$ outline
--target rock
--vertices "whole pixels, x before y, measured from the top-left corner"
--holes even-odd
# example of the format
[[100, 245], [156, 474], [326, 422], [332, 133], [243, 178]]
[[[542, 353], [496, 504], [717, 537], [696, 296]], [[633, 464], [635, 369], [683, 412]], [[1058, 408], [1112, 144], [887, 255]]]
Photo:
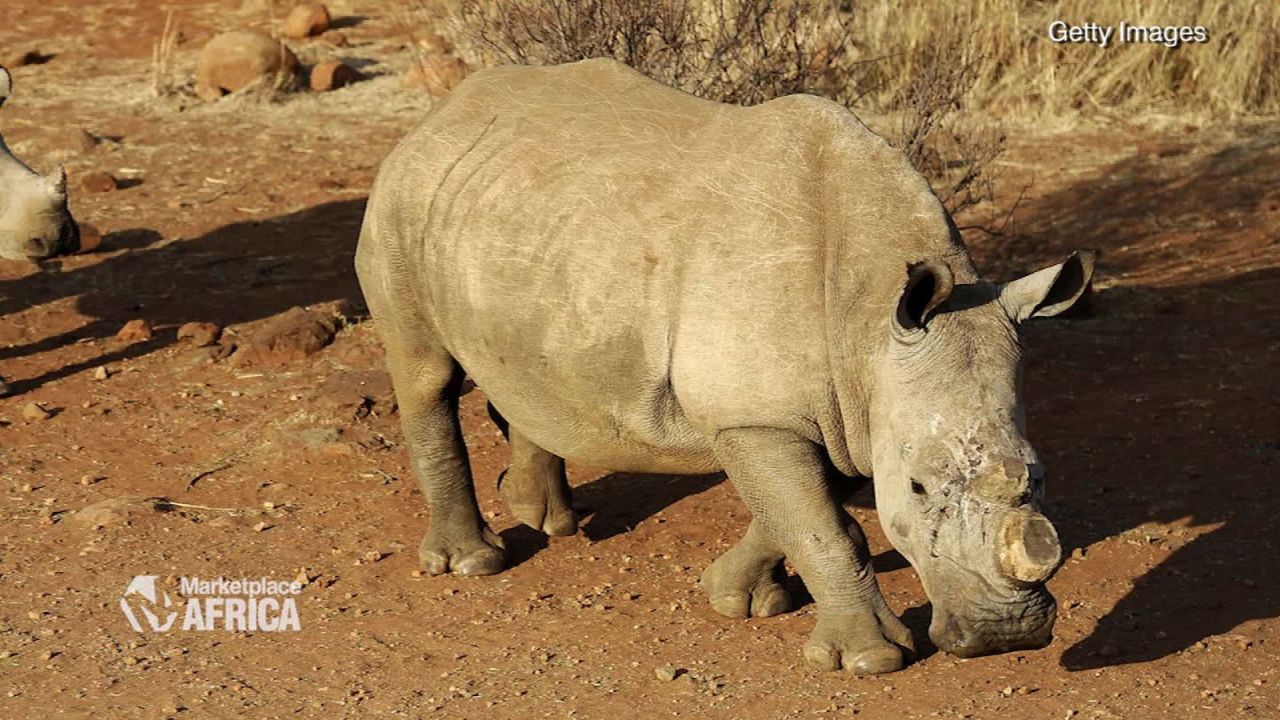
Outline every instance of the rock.
[[659, 680], [666, 681], [670, 681], [674, 680], [682, 674], [682, 670], [671, 666], [660, 666], [655, 669], [655, 675]]
[[155, 510], [154, 503], [151, 499], [141, 496], [123, 496], [108, 499], [86, 506], [71, 514], [67, 521], [71, 524], [91, 529], [120, 525], [126, 525], [143, 515]]
[[466, 77], [468, 69], [464, 61], [452, 55], [434, 55], [417, 65], [404, 77], [403, 84], [407, 87], [425, 87], [432, 96], [438, 98], [446, 95]]
[[101, 232], [95, 225], [84, 223], [79, 223], [80, 241], [80, 246], [79, 253], [86, 253], [95, 251], [101, 246], [103, 237]]
[[68, 146], [73, 149], [83, 152], [89, 152], [95, 149], [101, 141], [98, 137], [83, 129], [79, 128], [71, 131], [67, 139]]
[[95, 193], [102, 193], [115, 191], [119, 186], [117, 179], [109, 173], [102, 171], [91, 171], [81, 176], [81, 186], [85, 191]]
[[338, 417], [348, 420], [367, 416], [372, 412], [384, 416], [393, 413], [397, 408], [395, 397], [389, 376], [384, 370], [367, 371], [343, 371], [334, 373], [318, 386], [312, 399], [317, 406], [328, 410]]
[[286, 37], [300, 39], [318, 35], [329, 29], [330, 23], [330, 16], [326, 7], [319, 3], [304, 3], [296, 6], [290, 11], [283, 24], [281, 32]]
[[267, 35], [256, 31], [239, 30], [216, 35], [201, 51], [197, 65], [197, 94], [206, 101], [217, 100], [226, 93], [239, 91], [257, 83], [287, 85], [297, 73], [298, 59], [285, 45]]
[[455, 49], [452, 43], [445, 37], [437, 33], [432, 32], [425, 35], [418, 40], [418, 44], [427, 55], [452, 55]]
[[1072, 550], [1071, 556], [1073, 559], [1080, 560], [1085, 558], [1086, 554], [1086, 550], [1082, 547], [1077, 547]]
[[35, 402], [30, 402], [23, 406], [22, 413], [23, 418], [30, 422], [34, 422], [47, 420], [52, 417], [52, 413], [45, 409], [39, 404]]
[[92, 376], [95, 381], [104, 381], [109, 378], [110, 374], [108, 368], [105, 366], [98, 366], [94, 371]]
[[142, 342], [152, 339], [154, 333], [149, 323], [144, 319], [139, 318], [129, 321], [117, 332], [116, 337], [117, 340], [129, 343]]
[[349, 46], [349, 40], [345, 34], [338, 30], [330, 30], [323, 33], [319, 36], [318, 40], [337, 48], [344, 48]]
[[222, 330], [218, 325], [206, 322], [187, 322], [180, 326], [177, 332], [178, 340], [191, 339], [197, 347], [211, 346], [217, 343], [221, 335]]
[[319, 63], [312, 68], [310, 75], [310, 89], [315, 92], [326, 92], [352, 84], [361, 80], [363, 76], [354, 68], [340, 61], [330, 60]]
[[338, 327], [337, 318], [317, 311], [294, 307], [270, 320], [253, 333], [235, 356], [238, 363], [281, 364], [301, 360], [321, 350], [332, 342]]

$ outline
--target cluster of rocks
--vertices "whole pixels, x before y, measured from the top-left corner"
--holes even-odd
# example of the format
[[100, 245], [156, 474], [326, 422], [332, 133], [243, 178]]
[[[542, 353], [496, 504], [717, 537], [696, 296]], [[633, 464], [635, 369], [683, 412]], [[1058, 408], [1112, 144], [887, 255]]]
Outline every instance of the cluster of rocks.
[[[213, 37], [201, 51], [197, 67], [196, 93], [206, 101], [216, 100], [227, 94], [258, 86], [274, 89], [291, 89], [301, 84], [316, 92], [327, 92], [360, 81], [364, 77], [357, 68], [339, 59], [327, 59], [306, 67], [289, 46], [269, 34], [254, 30], [233, 30]], [[423, 87], [434, 97], [444, 97], [465, 78], [469, 69], [446, 38], [433, 32], [414, 41], [414, 66], [404, 77], [405, 87]], [[333, 29], [331, 15], [325, 5], [318, 3], [303, 3], [293, 7], [279, 28], [280, 36], [295, 41], [314, 41], [335, 48], [347, 47], [350, 43], [341, 30]]]
[[[287, 45], [271, 35], [255, 30], [234, 30], [214, 36], [202, 49], [197, 64], [196, 92], [205, 101], [214, 101], [227, 94], [258, 86], [274, 89], [290, 89], [303, 83], [314, 92], [325, 92], [362, 80], [361, 72], [339, 59], [327, 59], [307, 68]], [[279, 30], [284, 37], [296, 40], [315, 38], [335, 47], [343, 47], [348, 43], [340, 31], [331, 30], [331, 17], [327, 8], [321, 3], [305, 3], [294, 6]]]

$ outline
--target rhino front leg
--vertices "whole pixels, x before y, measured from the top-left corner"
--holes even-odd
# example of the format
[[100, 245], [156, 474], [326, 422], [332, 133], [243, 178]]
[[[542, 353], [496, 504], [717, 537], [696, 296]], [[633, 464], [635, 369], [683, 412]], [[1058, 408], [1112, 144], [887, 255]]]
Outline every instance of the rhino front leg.
[[751, 511], [763, 534], [797, 569], [818, 606], [818, 622], [805, 648], [806, 659], [816, 668], [828, 670], [844, 668], [861, 675], [896, 671], [904, 665], [904, 650], [913, 651], [912, 635], [889, 609], [880, 592], [866, 549], [849, 534], [848, 517], [832, 497], [825, 478], [820, 449], [813, 443], [788, 431], [765, 428], [737, 428], [721, 431], [715, 440], [718, 458]]
[[767, 535], [759, 522], [753, 519], [744, 536], [738, 543], [710, 565], [701, 577], [700, 584], [707, 593], [712, 608], [721, 615], [734, 618], [765, 617], [783, 613], [790, 609], [790, 596], [780, 583], [784, 555]]

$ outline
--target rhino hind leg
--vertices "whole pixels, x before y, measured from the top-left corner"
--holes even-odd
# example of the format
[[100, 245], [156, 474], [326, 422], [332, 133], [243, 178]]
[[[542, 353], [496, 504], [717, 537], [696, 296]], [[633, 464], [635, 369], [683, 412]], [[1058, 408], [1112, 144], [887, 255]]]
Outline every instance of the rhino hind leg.
[[499, 477], [499, 492], [512, 514], [522, 523], [551, 536], [570, 536], [576, 534], [578, 527], [578, 518], [572, 507], [564, 460], [536, 445], [516, 428], [510, 426], [490, 403], [489, 413], [509, 441], [512, 457], [512, 466]]
[[405, 439], [409, 449], [414, 470], [431, 510], [430, 525], [419, 549], [419, 562], [428, 574], [486, 575], [500, 572], [505, 566], [505, 554], [501, 540], [483, 521], [475, 493], [469, 462], [458, 419], [458, 403], [464, 374], [451, 357], [441, 351], [425, 348], [420, 351], [404, 352], [397, 342], [387, 342], [389, 365], [399, 405]]
[[700, 584], [707, 593], [711, 606], [718, 613], [731, 618], [765, 617], [781, 614], [791, 609], [791, 598], [780, 582], [784, 556], [767, 537], [759, 524], [753, 520], [742, 539], [708, 567], [701, 577]]

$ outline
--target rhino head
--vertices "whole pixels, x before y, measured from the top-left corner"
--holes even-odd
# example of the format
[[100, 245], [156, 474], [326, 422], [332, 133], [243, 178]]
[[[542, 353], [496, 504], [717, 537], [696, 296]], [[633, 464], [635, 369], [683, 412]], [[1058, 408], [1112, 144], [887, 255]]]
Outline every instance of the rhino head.
[[[65, 170], [61, 168], [48, 177], [39, 175], [12, 154], [0, 137], [0, 259], [38, 260], [79, 250], [79, 229], [68, 209]], [[9, 96], [11, 89], [11, 76], [4, 68], [0, 68], [0, 107]]]
[[938, 260], [911, 265], [890, 324], [889, 337], [875, 369], [870, 426], [877, 508], [889, 539], [916, 569], [934, 608], [929, 636], [940, 649], [962, 657], [1045, 646], [1051, 639], [1057, 604], [1044, 585], [1059, 563], [1061, 549], [1054, 527], [1040, 512], [1046, 471], [1025, 436], [1018, 324], [1031, 318], [1052, 316], [1067, 310], [1083, 295], [1092, 274], [1093, 255], [1077, 252], [1064, 263], [999, 286], [982, 280], [959, 283], [949, 266]]

